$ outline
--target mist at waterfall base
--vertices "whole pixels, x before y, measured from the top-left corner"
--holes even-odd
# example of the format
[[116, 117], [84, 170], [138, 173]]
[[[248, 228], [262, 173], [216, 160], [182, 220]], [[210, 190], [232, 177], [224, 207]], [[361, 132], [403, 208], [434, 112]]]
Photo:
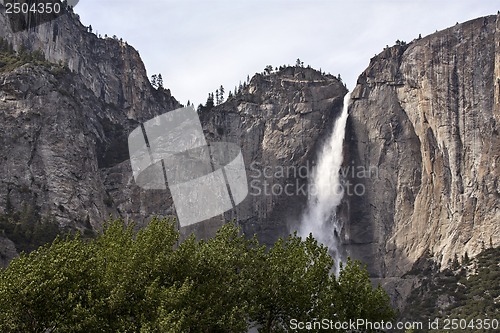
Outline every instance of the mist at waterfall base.
[[319, 154], [315, 169], [312, 172], [311, 187], [313, 190], [308, 193], [308, 197], [307, 206], [302, 217], [298, 233], [302, 238], [306, 238], [312, 233], [313, 237], [320, 243], [328, 247], [330, 253], [335, 261], [335, 273], [338, 273], [341, 260], [340, 243], [338, 236], [341, 230], [341, 226], [336, 216], [336, 209], [342, 200], [344, 193], [340, 176], [340, 170], [343, 159], [343, 144], [345, 133], [346, 122], [348, 115], [348, 106], [350, 92], [344, 97], [342, 114], [335, 121], [331, 135], [325, 142]]

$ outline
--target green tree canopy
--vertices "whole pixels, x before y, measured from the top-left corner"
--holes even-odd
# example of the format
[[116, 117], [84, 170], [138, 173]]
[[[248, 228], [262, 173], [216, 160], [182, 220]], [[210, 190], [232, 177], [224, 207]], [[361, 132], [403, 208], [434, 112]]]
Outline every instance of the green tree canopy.
[[280, 240], [271, 248], [262, 247], [255, 238], [247, 240], [235, 225], [230, 223], [221, 228], [213, 239], [198, 241], [193, 235], [179, 244], [174, 221], [153, 219], [146, 228], [135, 233], [133, 225], [126, 226], [122, 220], [108, 222], [102, 233], [92, 240], [85, 240], [78, 237], [59, 239], [28, 254], [23, 254], [5, 269], [0, 270], [0, 332], [247, 332], [250, 326], [258, 326], [260, 332], [288, 332], [290, 320], [310, 321], [320, 317], [346, 319], [392, 320], [394, 316], [386, 293], [380, 288], [373, 288], [366, 271], [357, 262], [349, 261], [342, 269], [338, 278], [332, 272], [333, 262], [326, 248], [318, 244], [312, 236], [304, 240], [295, 235]]

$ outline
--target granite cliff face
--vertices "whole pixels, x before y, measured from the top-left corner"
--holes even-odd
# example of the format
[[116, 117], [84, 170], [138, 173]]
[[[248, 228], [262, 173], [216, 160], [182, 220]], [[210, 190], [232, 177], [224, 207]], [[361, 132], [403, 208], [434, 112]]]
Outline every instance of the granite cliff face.
[[368, 263], [374, 277], [384, 278], [386, 282], [407, 272], [415, 261], [429, 251], [435, 260], [444, 267], [456, 255], [476, 255], [482, 248], [500, 245], [500, 138], [499, 133], [500, 113], [500, 15], [476, 19], [411, 42], [390, 47], [372, 59], [369, 66], [361, 75], [353, 92], [345, 144], [345, 166], [372, 170], [370, 176], [347, 176], [350, 182], [362, 185], [366, 190], [363, 196], [346, 196], [341, 214], [348, 221], [346, 229], [347, 247], [350, 253]]
[[[12, 70], [0, 74], [0, 116], [2, 125], [0, 157], [0, 206], [3, 213], [9, 204], [15, 210], [21, 210], [26, 204], [43, 216], [54, 216], [61, 226], [73, 228], [97, 228], [111, 214], [128, 218], [144, 213], [154, 202], [152, 193], [144, 193], [137, 189], [137, 195], [129, 197], [126, 203], [113, 202], [115, 191], [126, 191], [130, 186], [131, 173], [128, 158], [127, 136], [130, 131], [146, 120], [180, 106], [168, 90], [151, 88], [143, 63], [135, 49], [118, 40], [98, 38], [81, 25], [75, 14], [68, 14], [24, 32], [13, 33], [10, 29], [5, 16], [0, 15], [0, 37], [10, 42], [15, 50], [42, 51], [47, 61], [42, 64], [27, 63]], [[114, 171], [117, 166], [125, 170], [119, 177], [114, 177]], [[165, 207], [159, 205], [155, 208], [160, 214]], [[121, 211], [123, 205], [127, 210]]]
[[[1, 135], [0, 211], [5, 214], [7, 206], [20, 211], [26, 204], [43, 216], [53, 216], [61, 226], [82, 229], [91, 227], [97, 230], [110, 214], [143, 223], [154, 215], [167, 216], [175, 214], [170, 191], [143, 190], [134, 184], [129, 160], [127, 141], [128, 134], [141, 123], [180, 106], [168, 90], [152, 88], [137, 50], [119, 40], [110, 38], [100, 39], [80, 24], [76, 14], [69, 13], [54, 20], [26, 31], [14, 33], [9, 27], [7, 17], [0, 15], [0, 37], [10, 42], [15, 50], [42, 51], [47, 61], [42, 64], [28, 63], [0, 74], [0, 115], [4, 130]], [[201, 238], [213, 235], [217, 227], [235, 217], [247, 232], [259, 234], [264, 241], [269, 243], [288, 232], [286, 221], [299, 215], [306, 191], [296, 188], [306, 184], [307, 171], [301, 175], [294, 173], [275, 174], [280, 170], [312, 167], [316, 147], [327, 133], [333, 120], [341, 110], [343, 97], [347, 90], [339, 80], [309, 68], [287, 67], [276, 73], [256, 75], [243, 90], [223, 104], [202, 112], [200, 116], [208, 140], [235, 142], [242, 147], [249, 181], [261, 174], [260, 179], [254, 181], [255, 188], [237, 210], [183, 230], [184, 235], [194, 230]], [[291, 195], [273, 194], [264, 187], [275, 185], [282, 189], [289, 183]], [[12, 257], [12, 243], [2, 238], [3, 257]]]

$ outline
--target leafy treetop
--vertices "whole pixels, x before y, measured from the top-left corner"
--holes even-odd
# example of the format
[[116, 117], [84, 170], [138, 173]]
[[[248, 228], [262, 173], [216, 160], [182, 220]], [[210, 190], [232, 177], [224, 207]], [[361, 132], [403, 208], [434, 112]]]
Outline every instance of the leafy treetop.
[[146, 228], [136, 233], [133, 226], [125, 226], [122, 220], [110, 221], [102, 234], [90, 241], [78, 237], [59, 239], [29, 254], [23, 254], [0, 273], [0, 331], [5, 332], [248, 332], [249, 326], [258, 325], [260, 332], [286, 332], [291, 319], [311, 321], [317, 318], [391, 320], [394, 316], [387, 294], [379, 287], [373, 288], [367, 273], [358, 262], [350, 261], [343, 267], [338, 278], [332, 273], [333, 261], [325, 247], [318, 244], [312, 236], [304, 240], [294, 235], [278, 241], [273, 247], [266, 249], [255, 239], [246, 239], [238, 228], [231, 223], [221, 228], [213, 239], [198, 241], [192, 236], [176, 246], [179, 237], [174, 221], [153, 219]]

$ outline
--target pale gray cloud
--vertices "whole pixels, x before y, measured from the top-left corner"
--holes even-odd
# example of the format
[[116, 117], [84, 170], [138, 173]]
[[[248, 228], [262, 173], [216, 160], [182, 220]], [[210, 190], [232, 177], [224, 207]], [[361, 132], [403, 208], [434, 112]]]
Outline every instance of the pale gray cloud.
[[500, 7], [496, 0], [466, 1], [443, 0], [439, 1], [338, 1], [272, 0], [232, 1], [226, 0], [202, 1], [144, 0], [140, 1], [116, 0], [83, 0], [75, 8], [85, 25], [90, 25], [101, 34], [117, 35], [139, 50], [149, 74], [161, 72], [166, 86], [170, 88], [174, 96], [185, 104], [188, 99], [197, 103], [204, 102], [208, 93], [223, 84], [227, 91], [256, 72], [261, 72], [266, 65], [294, 64], [297, 57], [314, 67], [333, 74], [341, 74], [348, 87], [352, 89], [358, 76], [367, 66], [371, 57], [378, 53], [387, 45], [393, 45], [396, 39], [410, 41], [420, 34], [424, 36], [438, 30], [481, 16], [496, 14]]

